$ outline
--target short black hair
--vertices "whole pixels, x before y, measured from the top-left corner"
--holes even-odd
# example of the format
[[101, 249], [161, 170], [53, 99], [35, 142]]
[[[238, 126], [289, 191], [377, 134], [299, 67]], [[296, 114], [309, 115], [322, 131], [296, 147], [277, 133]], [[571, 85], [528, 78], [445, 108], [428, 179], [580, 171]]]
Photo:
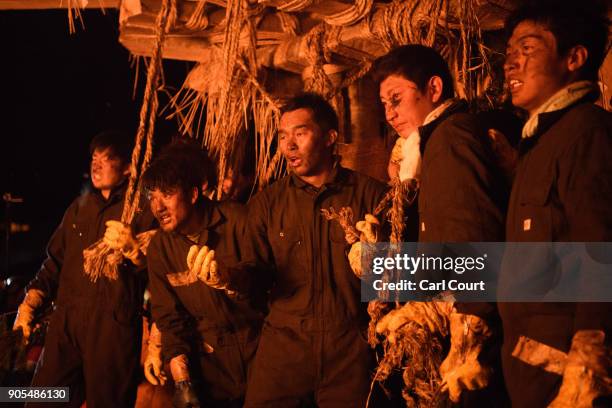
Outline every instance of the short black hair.
[[180, 188], [183, 192], [188, 192], [195, 188], [200, 189], [205, 182], [211, 185], [215, 185], [215, 167], [205, 150], [193, 143], [178, 142], [169, 146], [162, 150], [160, 154], [151, 164], [144, 173], [142, 177], [142, 184], [145, 189], [150, 191], [157, 189], [164, 191], [173, 191]]
[[102, 132], [101, 132], [94, 136], [90, 143], [89, 148], [90, 155], [93, 155], [94, 151], [97, 150], [104, 151], [102, 150], [110, 149], [111, 154], [119, 158], [124, 165], [131, 163], [131, 156], [133, 148], [133, 137], [124, 131], [118, 130], [107, 130]]
[[506, 34], [509, 39], [517, 25], [524, 21], [530, 21], [542, 25], [555, 36], [557, 44], [557, 51], [559, 56], [565, 56], [572, 47], [579, 45], [584, 46], [588, 52], [587, 61], [580, 71], [580, 79], [584, 79], [596, 81], [598, 77], [598, 71], [604, 60], [607, 48], [610, 22], [607, 16], [607, 7], [603, 1], [593, 0], [570, 1], [548, 0], [539, 0], [537, 1], [529, 1], [509, 15], [505, 23]]
[[410, 44], [395, 48], [375, 61], [372, 74], [374, 80], [378, 85], [391, 75], [398, 75], [415, 83], [421, 92], [425, 92], [428, 81], [435, 75], [441, 78], [443, 83], [442, 96], [442, 100], [454, 97], [454, 87], [453, 80], [448, 65], [441, 55], [433, 48], [417, 44]]
[[300, 109], [309, 109], [313, 114], [314, 119], [324, 132], [331, 130], [339, 131], [338, 117], [335, 111], [328, 101], [324, 99], [321, 95], [314, 93], [301, 93], [291, 98], [285, 102], [281, 108], [281, 115], [290, 112]]

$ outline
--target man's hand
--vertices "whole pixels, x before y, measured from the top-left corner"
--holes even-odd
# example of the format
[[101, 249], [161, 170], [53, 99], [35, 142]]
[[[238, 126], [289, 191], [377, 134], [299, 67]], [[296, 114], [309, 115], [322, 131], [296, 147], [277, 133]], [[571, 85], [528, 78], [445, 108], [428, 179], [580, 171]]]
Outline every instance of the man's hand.
[[149, 336], [148, 350], [144, 365], [144, 375], [149, 382], [154, 385], [164, 385], [167, 379], [166, 375], [163, 370], [163, 366], [161, 356], [161, 333], [157, 328], [156, 324], [153, 322]]
[[487, 133], [489, 138], [494, 155], [498, 165], [502, 170], [507, 179], [511, 182], [513, 178], [514, 172], [518, 162], [518, 153], [517, 149], [513, 148], [504, 134], [495, 129], [489, 129]]
[[203, 282], [214, 289], [226, 290], [227, 280], [222, 277], [219, 271], [218, 263], [215, 259], [215, 251], [210, 249], [206, 246], [200, 247], [193, 245], [190, 249], [187, 256], [187, 263], [189, 270]]
[[366, 214], [363, 220], [356, 223], [356, 230], [360, 232], [360, 240], [352, 245], [348, 255], [349, 264], [355, 275], [359, 278], [361, 278], [363, 273], [362, 268], [362, 247], [363, 243], [376, 243], [377, 241], [380, 224], [377, 218], [371, 214]]
[[191, 383], [189, 370], [188, 368], [189, 362], [185, 353], [172, 358], [170, 361], [170, 369], [172, 377], [175, 383], [175, 393], [173, 399], [173, 406], [176, 408], [200, 408], [200, 403]]
[[351, 268], [353, 272], [357, 278], [361, 278], [363, 273], [362, 270], [362, 258], [361, 260], [362, 243], [359, 241], [352, 245], [349, 251], [348, 256], [348, 260]]
[[396, 333], [400, 327], [410, 322], [414, 322], [428, 331], [433, 334], [440, 334], [445, 335], [448, 330], [449, 315], [452, 313], [454, 302], [432, 302], [408, 302], [400, 308], [391, 311], [380, 320], [376, 326], [377, 333], [386, 335], [388, 340], [393, 343], [396, 339]]
[[178, 408], [199, 408], [200, 404], [199, 400], [196, 394], [190, 381], [181, 381], [176, 383], [175, 384], [175, 393], [173, 399], [173, 407]]
[[124, 257], [131, 260], [136, 265], [140, 265], [144, 263], [144, 256], [140, 250], [140, 246], [131, 229], [130, 226], [126, 225], [119, 221], [110, 220], [105, 223], [107, 228], [102, 241], [111, 248], [120, 251]]
[[456, 368], [451, 370], [443, 365], [440, 369], [440, 373], [442, 377], [442, 391], [448, 391], [450, 400], [455, 403], [459, 403], [463, 390], [476, 390], [481, 389], [487, 386], [492, 372], [489, 368], [484, 367], [476, 360], [467, 361]]
[[557, 395], [548, 408], [578, 408], [598, 406], [596, 402], [597, 398], [612, 395], [612, 379], [609, 374], [609, 369], [612, 364], [612, 352], [609, 346], [605, 344], [605, 334], [603, 330], [579, 330], [574, 334], [571, 347], [566, 360], [561, 386]]
[[13, 327], [14, 332], [21, 329], [23, 334], [23, 340], [26, 345], [32, 332], [32, 323], [36, 310], [43, 304], [44, 298], [44, 292], [38, 289], [29, 289], [18, 309], [16, 318]]
[[356, 229], [361, 232], [360, 240], [363, 242], [372, 243], [376, 243], [378, 239], [378, 232], [380, 227], [380, 223], [374, 215], [370, 214], [366, 214], [363, 220], [359, 221], [356, 225]]
[[450, 317], [451, 347], [447, 356], [440, 366], [440, 373], [444, 391], [448, 390], [450, 401], [459, 403], [463, 390], [474, 390], [481, 389], [487, 386], [492, 373], [491, 369], [480, 364], [478, 358], [485, 342], [492, 334], [485, 321], [479, 316], [464, 314], [453, 311]]

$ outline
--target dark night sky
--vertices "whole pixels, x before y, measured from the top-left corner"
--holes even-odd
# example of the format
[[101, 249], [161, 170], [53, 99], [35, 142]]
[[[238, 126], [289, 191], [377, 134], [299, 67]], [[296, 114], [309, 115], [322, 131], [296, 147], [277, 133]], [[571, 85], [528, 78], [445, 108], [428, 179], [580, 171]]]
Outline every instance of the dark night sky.
[[[0, 126], [1, 141], [0, 194], [9, 192], [25, 199], [24, 204], [14, 206], [11, 213], [14, 222], [28, 223], [32, 232], [12, 235], [10, 251], [11, 274], [33, 274], [42, 258], [45, 245], [67, 206], [78, 194], [84, 184], [88, 165], [88, 142], [99, 131], [110, 128], [124, 129], [135, 135], [143, 86], [138, 89], [135, 101], [132, 96], [135, 72], [130, 66], [129, 53], [118, 41], [118, 19], [116, 10], [92, 10], [84, 12], [85, 31], [78, 26], [76, 34], [69, 35], [66, 10], [47, 10], [42, 11], [0, 11], [0, 36], [2, 44], [0, 70], [2, 103]], [[171, 85], [179, 86], [188, 69], [187, 63], [171, 62], [165, 64], [166, 81]], [[158, 138], [165, 141], [174, 128], [174, 124], [166, 121], [158, 121]], [[5, 274], [6, 251], [3, 243], [0, 276]], [[3, 201], [0, 210], [0, 220], [3, 225], [6, 218], [6, 208]], [[141, 66], [140, 86], [145, 82]], [[0, 235], [5, 238], [4, 230]]]

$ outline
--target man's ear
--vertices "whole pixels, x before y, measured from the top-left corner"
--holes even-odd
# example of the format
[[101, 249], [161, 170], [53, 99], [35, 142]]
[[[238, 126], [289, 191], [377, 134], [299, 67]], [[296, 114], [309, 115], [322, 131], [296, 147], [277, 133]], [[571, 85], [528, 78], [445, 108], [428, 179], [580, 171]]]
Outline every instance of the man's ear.
[[332, 145], [337, 142], [338, 136], [338, 131], [333, 129], [330, 129], [327, 133], [327, 137], [326, 146], [328, 147]]
[[568, 70], [572, 73], [577, 73], [585, 64], [587, 60], [588, 56], [588, 50], [582, 45], [578, 45], [573, 47], [568, 51], [567, 58], [567, 66]]
[[130, 169], [132, 165], [128, 164], [127, 165], [126, 164], [122, 173], [124, 176], [129, 177], [131, 173]]
[[442, 96], [443, 90], [444, 85], [441, 77], [437, 76], [432, 76], [429, 81], [427, 85], [428, 96], [433, 104], [437, 104], [440, 100]]
[[199, 189], [197, 187], [193, 187], [191, 190], [191, 200], [190, 200], [192, 205], [195, 204], [199, 197], [200, 193]]

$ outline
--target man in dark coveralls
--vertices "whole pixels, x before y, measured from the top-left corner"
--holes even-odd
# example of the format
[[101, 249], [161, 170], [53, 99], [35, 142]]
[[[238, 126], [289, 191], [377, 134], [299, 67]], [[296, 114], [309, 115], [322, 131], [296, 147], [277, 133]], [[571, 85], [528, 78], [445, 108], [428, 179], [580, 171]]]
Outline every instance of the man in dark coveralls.
[[[469, 113], [466, 101], [454, 97], [453, 81], [447, 63], [434, 48], [413, 44], [399, 47], [378, 59], [375, 64], [374, 77], [378, 83], [387, 121], [398, 133], [395, 170], [401, 180], [416, 179], [419, 185], [418, 202], [418, 241], [422, 243], [466, 242], [496, 242], [504, 239], [504, 214], [507, 196], [507, 187], [502, 174], [486, 141], [486, 132], [476, 115]], [[394, 310], [379, 322], [377, 331], [384, 334], [392, 333], [402, 324], [417, 317], [424, 318], [420, 323], [427, 325], [424, 310], [428, 309], [444, 322], [451, 334], [451, 351], [440, 368], [441, 376], [448, 389], [451, 400], [476, 407], [501, 385], [501, 378], [483, 394], [467, 393], [462, 391], [481, 389], [490, 383], [490, 368], [481, 366], [477, 359], [482, 360], [481, 348], [490, 346], [496, 318], [493, 305], [485, 303], [466, 303], [432, 302], [415, 304], [409, 302], [402, 308]], [[460, 359], [461, 347], [453, 347], [464, 342], [463, 337], [472, 339], [471, 359]], [[428, 250], [427, 244], [421, 246], [424, 251]], [[434, 251], [439, 251], [439, 247], [434, 245]]]
[[291, 173], [256, 196], [249, 205], [248, 239], [253, 241], [255, 264], [266, 265], [271, 270], [273, 283], [270, 294], [270, 312], [266, 319], [247, 388], [246, 407], [298, 407], [302, 404], [315, 403], [320, 407], [364, 407], [370, 388], [373, 353], [363, 336], [368, 320], [366, 303], [360, 303], [360, 281], [352, 272], [346, 255], [347, 247], [344, 231], [337, 223], [328, 221], [321, 215], [321, 209], [351, 207], [356, 221], [373, 212], [385, 192], [385, 184], [342, 167], [333, 153], [338, 134], [338, 120], [332, 106], [317, 94], [305, 94], [292, 98], [283, 108], [278, 134], [279, 147], [286, 160]]
[[[48, 256], [34, 279], [28, 284], [26, 296], [19, 309], [14, 328], [23, 330], [25, 339], [29, 335], [35, 311], [46, 302], [54, 302], [55, 307], [46, 335], [43, 353], [35, 371], [32, 386], [69, 386], [70, 407], [79, 407], [85, 400], [88, 407], [133, 407], [140, 374], [139, 360], [142, 328], [141, 313], [146, 277], [144, 270], [145, 259], [130, 228], [118, 222], [122, 213], [131, 153], [130, 136], [120, 132], [106, 132], [98, 135], [91, 142], [91, 183], [94, 189], [77, 198], [67, 210], [61, 223], [52, 236], [47, 249]], [[113, 280], [103, 277], [94, 282], [85, 274], [83, 264], [83, 250], [103, 237], [108, 245], [121, 250], [126, 260], [120, 267], [118, 280]], [[153, 228], [153, 218], [147, 213], [137, 215], [133, 228], [134, 232], [141, 232]], [[52, 403], [40, 403], [47, 408]]]
[[[598, 95], [598, 71], [604, 58], [609, 32], [609, 23], [605, 9], [590, 1], [571, 2], [544, 1], [520, 8], [507, 20], [506, 27], [510, 36], [507, 46], [505, 77], [514, 105], [527, 111], [529, 118], [523, 129], [519, 150], [520, 156], [510, 199], [505, 238], [511, 242], [557, 242], [612, 241], [612, 114], [593, 104]], [[609, 303], [506, 303], [499, 306], [504, 326], [504, 341], [502, 356], [505, 380], [514, 407], [563, 407], [610, 406], [612, 392], [610, 334], [612, 311]], [[554, 270], [534, 270], [541, 282], [555, 280]], [[501, 272], [514, 277], [526, 264], [523, 258], [521, 268], [509, 268]]]
[[170, 148], [151, 164], [143, 176], [143, 184], [149, 193], [151, 209], [162, 229], [153, 237], [148, 250], [152, 316], [161, 333], [163, 359], [170, 362], [170, 371], [175, 384], [174, 407], [241, 407], [244, 399], [248, 366], [254, 355], [265, 309], [265, 297], [243, 292], [239, 295], [220, 285], [207, 286], [201, 280], [213, 278], [238, 264], [244, 223], [243, 205], [229, 201], [215, 202], [203, 197], [202, 192], [207, 180], [204, 175], [212, 166], [204, 152], [197, 146], [181, 145]]

